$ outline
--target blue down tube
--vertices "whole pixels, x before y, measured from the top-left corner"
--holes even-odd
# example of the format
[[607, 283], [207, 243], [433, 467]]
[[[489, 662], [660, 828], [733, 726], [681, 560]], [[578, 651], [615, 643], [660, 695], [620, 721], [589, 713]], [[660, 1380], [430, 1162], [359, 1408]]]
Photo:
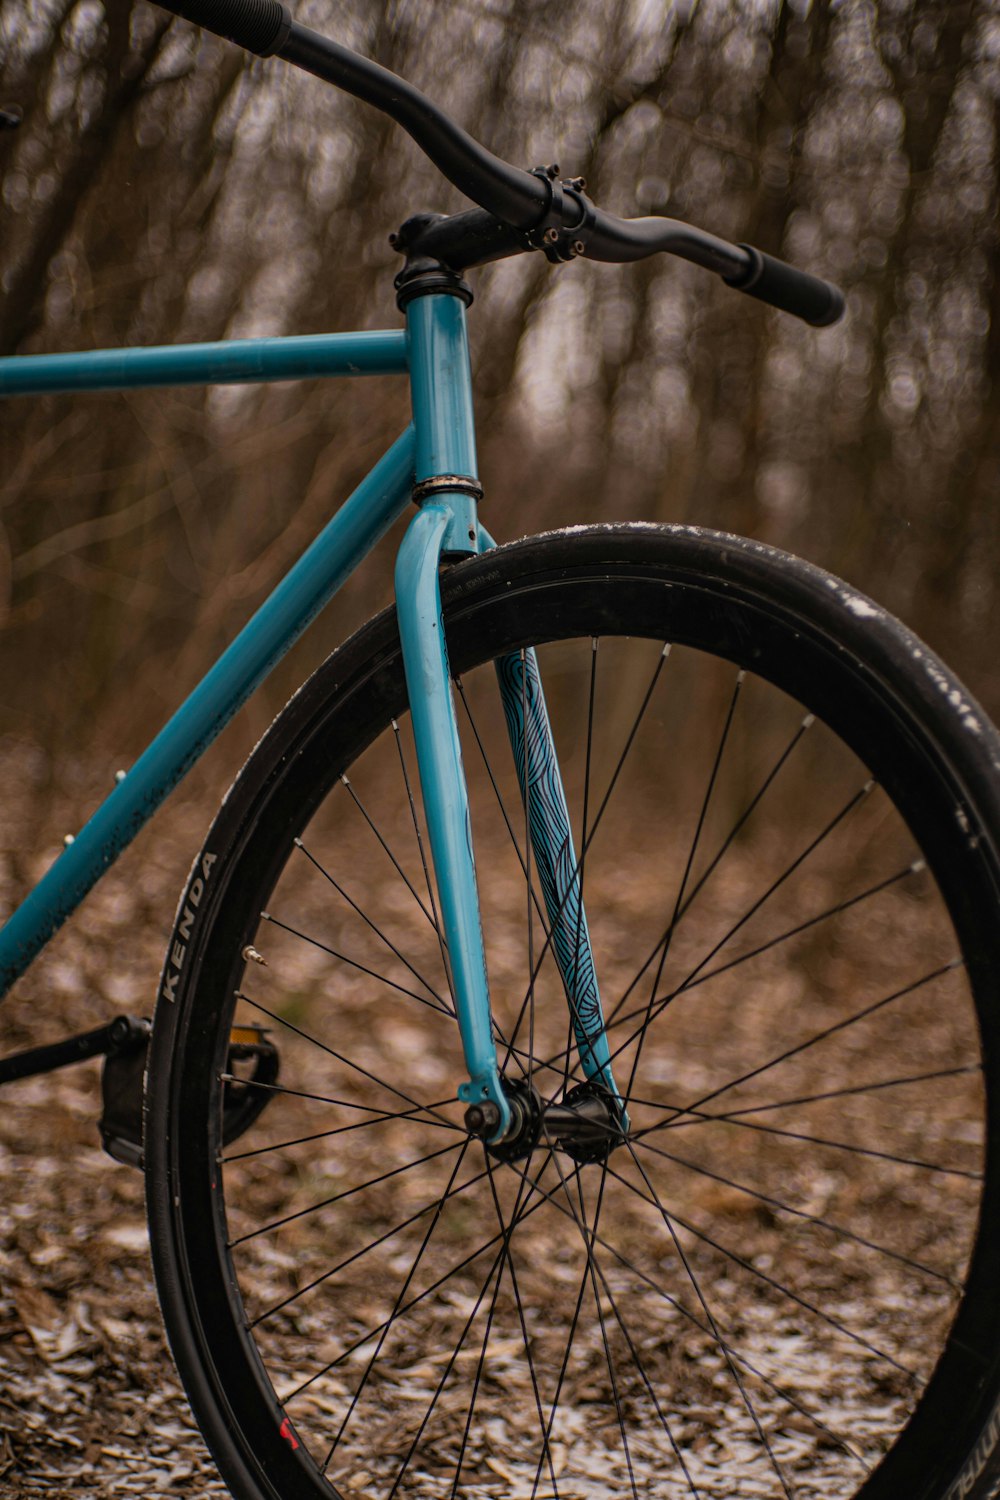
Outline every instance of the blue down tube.
[[5, 992], [172, 789], [361, 560], [409, 504], [414, 463], [414, 432], [410, 426], [348, 499], [199, 684], [0, 931], [0, 996]]

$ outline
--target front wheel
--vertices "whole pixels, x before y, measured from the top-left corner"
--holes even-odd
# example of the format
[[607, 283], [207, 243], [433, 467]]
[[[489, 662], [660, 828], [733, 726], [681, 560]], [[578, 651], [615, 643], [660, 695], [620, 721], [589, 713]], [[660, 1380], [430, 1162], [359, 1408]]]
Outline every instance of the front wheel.
[[[418, 792], [395, 616], [386, 612], [335, 653], [284, 710], [229, 794], [193, 872], [167, 956], [151, 1046], [146, 1147], [153, 1262], [171, 1344], [196, 1414], [227, 1483], [244, 1500], [681, 1497], [937, 1500], [994, 1494], [1000, 1392], [998, 986], [1000, 971], [998, 738], [962, 688], [898, 623], [818, 569], [755, 544], [691, 528], [586, 528], [529, 539], [453, 567], [443, 581], [444, 612], [464, 745], [498, 1055], [506, 1081], [555, 1104], [582, 1082], [498, 693], [494, 662], [536, 647], [565, 784], [615, 1076], [628, 1108], [629, 1134], [591, 1161], [542, 1134], [530, 1153], [504, 1161], [466, 1133], [455, 1091], [464, 1074]], [[232, 1028], [266, 1034], [282, 1060], [270, 1082], [240, 1076]], [[226, 1091], [259, 1089], [270, 1101], [238, 1141], [222, 1138]]]

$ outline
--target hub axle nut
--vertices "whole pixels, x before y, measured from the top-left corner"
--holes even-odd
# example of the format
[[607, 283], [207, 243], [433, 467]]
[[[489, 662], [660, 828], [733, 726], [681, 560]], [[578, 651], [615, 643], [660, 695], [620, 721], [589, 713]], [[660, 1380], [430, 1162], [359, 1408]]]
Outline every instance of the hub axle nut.
[[483, 1139], [493, 1134], [499, 1126], [501, 1117], [498, 1106], [489, 1100], [485, 1102], [473, 1104], [466, 1110], [464, 1117], [465, 1127], [471, 1136]]

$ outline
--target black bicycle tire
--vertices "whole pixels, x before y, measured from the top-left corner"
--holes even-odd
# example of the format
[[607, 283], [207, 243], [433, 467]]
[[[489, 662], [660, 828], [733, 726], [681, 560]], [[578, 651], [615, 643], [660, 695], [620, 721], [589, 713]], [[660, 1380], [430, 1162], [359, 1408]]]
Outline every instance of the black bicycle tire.
[[[630, 597], [671, 598], [670, 614], [683, 594], [714, 613], [715, 649], [736, 661], [751, 660], [756, 648], [745, 632], [746, 618], [761, 608], [806, 642], [801, 662], [781, 684], [810, 707], [820, 692], [841, 733], [859, 703], [880, 705], [886, 723], [917, 759], [928, 756], [949, 786], [951, 827], [938, 812], [922, 832], [946, 851], [929, 849], [978, 987], [985, 1068], [995, 1070], [1000, 1049], [1000, 1009], [995, 1002], [999, 936], [972, 927], [983, 891], [1000, 900], [1000, 742], [979, 707], [934, 655], [893, 619], [830, 576], [802, 561], [738, 538], [683, 527], [611, 526], [551, 533], [511, 545], [452, 568], [442, 582], [453, 669], [459, 673], [483, 645], [470, 646], [462, 627], [510, 650], [525, 642], [525, 604], [555, 590], [560, 595], [552, 626], [566, 635], [590, 631], [611, 606], [594, 600]], [[316, 756], [329, 726], [341, 720], [356, 741], [373, 715], [401, 712], [398, 634], [391, 610], [370, 623], [327, 661], [288, 705], [248, 762], [217, 817], [182, 901], [161, 984], [147, 1079], [146, 1154], [151, 1243], [159, 1293], [176, 1361], [219, 1468], [233, 1492], [248, 1500], [277, 1500], [319, 1491], [288, 1444], [266, 1440], [267, 1462], [238, 1426], [204, 1323], [204, 1298], [184, 1243], [185, 1184], [179, 1182], [176, 1137], [181, 1069], [174, 1065], [211, 1019], [196, 1016], [198, 983], [234, 872], [264, 814], [274, 817], [302, 761]], [[907, 1500], [985, 1500], [996, 1493], [1000, 1471], [1000, 1301], [995, 1294], [1000, 1242], [1000, 1100], [991, 1077], [984, 1188], [978, 1240], [967, 1292], [946, 1351], [921, 1400], [924, 1432], [908, 1437]], [[906, 783], [887, 765], [883, 776], [904, 816], [927, 820]], [[886, 1500], [903, 1492], [886, 1486], [881, 1467], [857, 1494], [865, 1500]], [[309, 811], [324, 791], [318, 784], [295, 799]], [[820, 660], [831, 670], [820, 688], [815, 668]], [[365, 697], [366, 715], [354, 714], [359, 694]], [[256, 878], [266, 887], [271, 874], [259, 867]]]

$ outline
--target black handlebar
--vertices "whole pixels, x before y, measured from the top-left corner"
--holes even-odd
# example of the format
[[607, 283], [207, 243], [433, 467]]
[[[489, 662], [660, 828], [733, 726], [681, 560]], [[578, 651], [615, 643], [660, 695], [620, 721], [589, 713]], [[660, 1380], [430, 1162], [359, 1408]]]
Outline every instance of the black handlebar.
[[536, 225], [546, 210], [547, 186], [531, 172], [510, 165], [480, 145], [418, 89], [385, 68], [294, 22], [281, 0], [172, 0], [163, 7], [262, 56], [277, 56], [383, 111], [404, 128], [447, 178], [469, 198], [514, 227], [526, 229]]
[[[276, 55], [386, 113], [404, 128], [443, 174], [463, 194], [515, 228], [527, 229], [537, 224], [545, 211], [548, 193], [544, 182], [528, 171], [505, 162], [478, 143], [417, 88], [381, 66], [292, 21], [286, 40], [279, 46]], [[211, 5], [241, 4], [244, 0], [200, 0]], [[266, 5], [277, 0], [256, 0]]]
[[632, 262], [663, 250], [718, 273], [728, 284], [819, 327], [835, 322], [843, 313], [844, 297], [837, 287], [746, 245], [734, 245], [680, 221], [663, 218], [623, 219], [603, 212], [588, 201], [577, 184], [556, 184], [548, 175], [515, 167], [489, 152], [415, 87], [384, 68], [294, 22], [281, 0], [172, 0], [165, 8], [262, 56], [277, 56], [383, 111], [404, 128], [450, 182], [504, 226], [528, 236], [522, 248], [552, 246], [552, 258], [567, 259], [576, 253], [601, 262]]
[[233, 42], [260, 56], [274, 56], [286, 39], [293, 23], [288, 8], [277, 0], [177, 0], [163, 8]]
[[791, 266], [749, 245], [742, 245], [752, 260], [747, 274], [740, 280], [724, 275], [723, 279], [738, 289], [775, 307], [793, 314], [815, 326], [827, 326], [837, 321], [844, 312], [844, 296], [838, 287]]

